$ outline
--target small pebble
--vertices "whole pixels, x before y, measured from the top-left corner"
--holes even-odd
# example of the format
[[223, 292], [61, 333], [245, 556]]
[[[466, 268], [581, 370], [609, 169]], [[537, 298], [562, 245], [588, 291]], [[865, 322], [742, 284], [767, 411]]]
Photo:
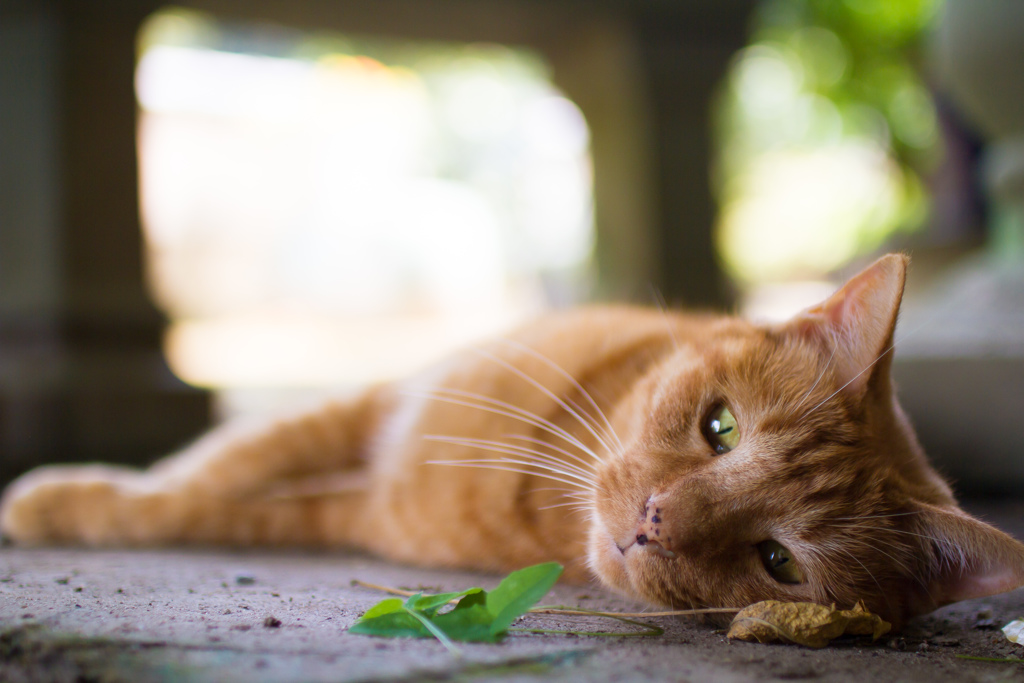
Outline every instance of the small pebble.
[[267, 628], [279, 628], [282, 624], [281, 620], [278, 619], [272, 615], [268, 615], [263, 622], [263, 626]]
[[70, 578], [68, 577], [65, 577], [61, 578], [55, 579], [55, 583], [62, 585], [67, 585], [69, 582]]
[[255, 584], [256, 580], [254, 576], [247, 574], [238, 574], [235, 578], [235, 583], [238, 585], [251, 585]]
[[251, 629], [251, 625], [247, 624], [238, 624], [231, 626], [232, 630], [243, 631], [247, 631]]

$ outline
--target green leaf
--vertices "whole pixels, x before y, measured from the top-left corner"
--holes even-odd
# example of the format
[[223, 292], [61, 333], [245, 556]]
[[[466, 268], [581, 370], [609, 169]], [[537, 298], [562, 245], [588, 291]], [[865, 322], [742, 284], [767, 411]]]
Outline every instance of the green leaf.
[[365, 613], [361, 619], [364, 620], [395, 612], [400, 612], [402, 609], [402, 601], [397, 598], [390, 598], [380, 602]]
[[492, 631], [493, 616], [487, 610], [483, 604], [474, 604], [466, 608], [457, 608], [450, 612], [436, 616], [432, 621], [452, 639], [467, 642], [498, 642], [504, 634], [497, 634]]
[[468, 609], [476, 605], [486, 608], [487, 592], [481, 589], [475, 589], [474, 591], [461, 600], [460, 600], [455, 609], [457, 610], [464, 609]]
[[399, 600], [399, 612], [393, 612], [370, 618], [363, 617], [350, 627], [349, 632], [365, 635], [387, 637], [400, 637], [429, 638], [433, 635], [419, 620], [405, 610]]
[[407, 608], [420, 611], [426, 613], [431, 616], [439, 609], [453, 600], [465, 596], [483, 593], [483, 589], [479, 588], [471, 588], [460, 592], [452, 592], [433, 595], [429, 595], [417, 594], [408, 598], [405, 604]]
[[[514, 620], [527, 611], [547, 593], [562, 573], [562, 566], [556, 563], [545, 563], [514, 572], [507, 577], [491, 592], [476, 588], [434, 595], [414, 594], [403, 603], [399, 598], [385, 599], [370, 609], [348, 630], [353, 633], [387, 637], [435, 637], [453, 652], [458, 652], [451, 641], [495, 643], [503, 637]], [[438, 613], [441, 608], [454, 600], [459, 600], [454, 608], [444, 613]]]
[[497, 634], [504, 633], [514, 620], [526, 612], [542, 598], [552, 587], [561, 575], [563, 568], [560, 564], [552, 562], [532, 566], [512, 573], [501, 582], [497, 588], [487, 593], [486, 600], [487, 609], [494, 617], [491, 627], [492, 633]]

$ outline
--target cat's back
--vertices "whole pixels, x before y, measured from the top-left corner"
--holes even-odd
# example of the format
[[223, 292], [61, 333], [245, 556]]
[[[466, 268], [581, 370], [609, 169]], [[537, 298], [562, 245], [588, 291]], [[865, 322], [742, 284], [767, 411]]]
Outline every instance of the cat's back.
[[714, 329], [734, 321], [723, 316], [692, 312], [672, 311], [629, 305], [592, 305], [550, 312], [487, 344], [486, 351], [512, 360], [541, 355], [577, 379], [618, 371], [624, 362], [638, 368], [678, 349], [683, 345], [702, 340]]

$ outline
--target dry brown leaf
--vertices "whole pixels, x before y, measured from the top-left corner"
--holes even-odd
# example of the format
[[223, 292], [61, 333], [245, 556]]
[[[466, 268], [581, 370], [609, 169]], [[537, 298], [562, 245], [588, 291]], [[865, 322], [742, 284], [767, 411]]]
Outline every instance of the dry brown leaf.
[[728, 638], [765, 643], [778, 641], [794, 643], [816, 648], [825, 647], [833, 639], [843, 635], [871, 635], [874, 640], [891, 630], [891, 625], [880, 617], [868, 611], [861, 600], [852, 610], [837, 610], [834, 605], [830, 607], [813, 603], [790, 603], [770, 600], [753, 604], [740, 611], [733, 620], [727, 634]]

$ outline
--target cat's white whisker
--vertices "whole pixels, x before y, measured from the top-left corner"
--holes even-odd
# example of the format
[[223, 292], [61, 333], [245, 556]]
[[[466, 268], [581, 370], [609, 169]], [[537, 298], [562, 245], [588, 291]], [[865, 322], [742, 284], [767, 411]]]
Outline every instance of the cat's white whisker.
[[[522, 460], [514, 458], [503, 457], [492, 459], [452, 461], [452, 462], [469, 463], [476, 463], [474, 464], [494, 462], [506, 464], [519, 465], [536, 468], [570, 478], [585, 484], [590, 488], [594, 484], [593, 480], [560, 469], [555, 467], [531, 460]], [[482, 450], [491, 450], [485, 448]], [[567, 483], [563, 479], [563, 483]]]
[[801, 416], [799, 421], [802, 422], [819, 408], [836, 396], [849, 386], [875, 365], [888, 354], [892, 352], [895, 347], [895, 343], [887, 348], [870, 363], [831, 394]]
[[890, 611], [891, 611], [892, 607], [888, 594], [874, 575], [855, 554], [838, 545], [836, 549], [851, 559], [859, 565], [876, 586], [878, 588], [879, 594], [883, 596]]
[[424, 464], [483, 469], [489, 469], [521, 474], [530, 475], [548, 479], [569, 485], [581, 487], [579, 482], [564, 479], [542, 472], [538, 472], [523, 468], [518, 468], [502, 465], [502, 460], [470, 460], [466, 461], [425, 461]]
[[[437, 394], [432, 397], [436, 400], [457, 404], [507, 416], [538, 428], [561, 439], [595, 460], [600, 461], [601, 457], [578, 438], [565, 429], [555, 424], [549, 420], [529, 411], [509, 403], [471, 392], [454, 389], [438, 389]], [[443, 393], [449, 393], [453, 395], [477, 401], [487, 405], [480, 405], [469, 403], [460, 403], [454, 399], [445, 397]], [[491, 408], [486, 406], [496, 406]]]
[[567, 474], [572, 473], [592, 481], [592, 473], [547, 454], [523, 447], [503, 443], [503, 442], [463, 437], [453, 437], [437, 435], [423, 435], [424, 440], [461, 445], [502, 453], [529, 458], [539, 463], [544, 463], [561, 469]]
[[[880, 546], [888, 547], [899, 555], [903, 555], [909, 550], [905, 547], [886, 540], [876, 535], [869, 539], [856, 537], [848, 535], [844, 540], [846, 545], [857, 546], [879, 553], [891, 560], [896, 567], [900, 569], [903, 574], [914, 579], [927, 594], [929, 590], [928, 586], [908, 562], [909, 558], [895, 556], [883, 550]], [[861, 526], [860, 528], [882, 531], [899, 531], [897, 530], [880, 527]], [[850, 525], [841, 525], [840, 528], [852, 529], [857, 527]]]
[[[592, 492], [586, 491], [580, 491], [578, 490], [574, 493], [560, 493], [558, 497], [568, 499], [567, 501], [557, 506], [549, 506], [552, 507], [562, 507], [577, 506], [573, 509], [586, 512], [589, 516], [594, 513], [594, 505]], [[569, 489], [548, 487], [530, 489], [534, 492], [557, 491], [567, 491]], [[546, 507], [539, 509], [547, 509]]]
[[647, 282], [656, 306], [661, 314], [665, 324], [666, 330], [672, 343], [674, 349], [679, 349], [680, 345], [677, 337], [675, 331], [669, 323], [669, 318], [668, 307], [661, 291], [653, 282]]
[[[565, 441], [596, 460], [600, 462], [601, 458], [581, 441], [562, 428], [535, 414], [505, 402], [474, 393], [451, 389], [437, 389], [432, 392], [417, 393], [413, 392], [405, 392], [409, 395], [422, 397], [437, 401], [476, 409], [494, 414], [502, 415], [536, 427]], [[462, 400], [443, 395], [447, 393], [470, 400]], [[480, 403], [471, 403], [476, 400]], [[479, 405], [483, 403], [491, 405]]]
[[913, 536], [939, 543], [945, 543], [944, 539], [942, 539], [932, 536], [889, 527], [885, 527], [866, 524], [851, 524], [844, 526], [882, 531]]
[[561, 487], [542, 487], [532, 489], [533, 491], [544, 492], [549, 491], [560, 492], [564, 492], [564, 496], [577, 495], [581, 495], [578, 490], [574, 489], [569, 489]]
[[548, 448], [562, 454], [571, 459], [577, 462], [582, 466], [590, 470], [595, 470], [595, 464], [584, 460], [575, 454], [561, 448], [555, 446], [541, 439], [520, 435], [509, 434], [502, 437], [506, 438], [525, 441]]
[[852, 547], [858, 547], [868, 551], [873, 551], [884, 555], [892, 561], [896, 567], [905, 573], [909, 572], [910, 568], [904, 559], [894, 556], [881, 549], [877, 544], [887, 547], [898, 553], [905, 551], [906, 549], [898, 545], [883, 541], [877, 538], [869, 539], [846, 539], [845, 544]]
[[570, 500], [562, 505], [574, 505], [581, 506], [588, 509], [593, 509], [592, 495], [570, 496], [564, 494], [560, 497], [569, 499]]
[[578, 489], [568, 489], [560, 487], [541, 487], [530, 489], [534, 491], [541, 492], [549, 491], [552, 492], [561, 492], [560, 497], [584, 501], [592, 500], [589, 491], [581, 491]]
[[[892, 513], [888, 514], [855, 516], [845, 517], [833, 517], [828, 520], [832, 522], [841, 521], [856, 521], [872, 519], [880, 519], [921, 514], [920, 511], [907, 511], [909, 512]], [[882, 529], [886, 527], [878, 527]]]
[[[604, 432], [614, 440], [620, 452], [624, 450], [624, 446], [607, 416], [594, 399], [590, 392], [585, 389], [582, 384], [562, 367], [546, 356], [520, 342], [512, 340], [501, 340], [507, 344], [543, 362], [571, 383], [595, 410], [604, 423]], [[574, 407], [584, 412], [575, 402], [569, 401]], [[590, 414], [586, 413], [589, 418], [594, 419]]]
[[587, 420], [564, 399], [560, 397], [536, 380], [506, 361], [482, 349], [478, 349], [477, 354], [493, 362], [519, 377], [543, 393], [578, 421], [598, 442], [607, 452], [616, 452], [610, 446], [606, 440], [597, 430], [591, 420]]
[[564, 503], [560, 503], [543, 506], [536, 508], [539, 510], [546, 510], [567, 507], [572, 508], [573, 511], [590, 511], [590, 506], [585, 505], [575, 502], [566, 502]]
[[838, 342], [834, 342], [832, 353], [813, 384], [793, 409], [795, 411], [801, 408], [825, 375], [830, 367], [835, 357], [838, 347]]
[[[531, 466], [557, 473], [563, 476], [571, 478], [587, 484], [589, 488], [593, 486], [594, 479], [585, 473], [581, 474], [570, 471], [561, 467], [561, 463], [557, 461], [553, 463], [537, 458], [530, 458], [519, 452], [505, 450], [499, 447], [469, 442], [462, 440], [449, 440], [444, 437], [435, 437], [430, 440], [492, 452], [503, 453], [517, 457], [513, 458], [504, 457], [491, 460], [472, 461], [476, 462], [501, 462]], [[464, 460], [458, 462], [471, 462]]]

